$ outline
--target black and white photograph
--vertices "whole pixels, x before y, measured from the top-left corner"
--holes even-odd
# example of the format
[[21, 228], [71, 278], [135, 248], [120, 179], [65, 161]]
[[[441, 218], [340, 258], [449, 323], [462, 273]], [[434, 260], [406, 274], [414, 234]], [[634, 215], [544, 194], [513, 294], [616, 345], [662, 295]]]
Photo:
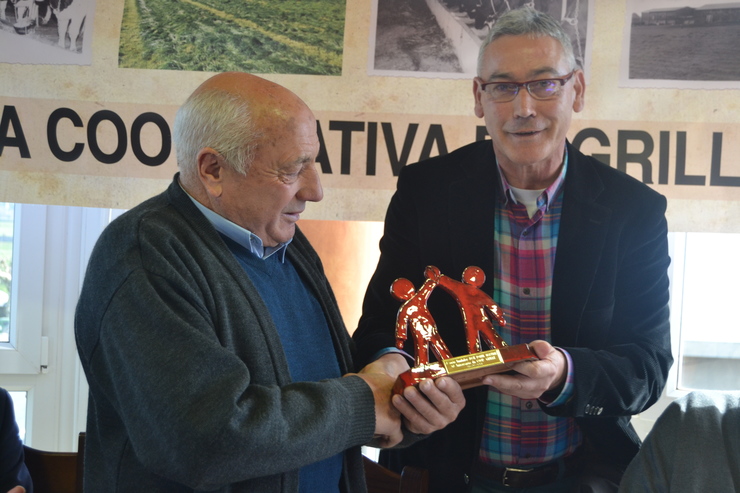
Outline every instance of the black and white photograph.
[[625, 41], [622, 57], [621, 86], [626, 87], [668, 87], [704, 89], [740, 88], [740, 1], [708, 2], [700, 0], [630, 0], [627, 10]]
[[0, 43], [4, 48], [0, 53], [0, 63], [91, 65], [91, 45], [94, 7], [94, 0], [0, 0]]
[[590, 41], [592, 0], [373, 0], [373, 18], [371, 24], [370, 54], [368, 71], [370, 75], [392, 75], [436, 78], [467, 79], [476, 76], [478, 51], [490, 28], [502, 14], [512, 9], [528, 6], [547, 13], [560, 20], [571, 36], [575, 55], [580, 65], [586, 70], [590, 60]]

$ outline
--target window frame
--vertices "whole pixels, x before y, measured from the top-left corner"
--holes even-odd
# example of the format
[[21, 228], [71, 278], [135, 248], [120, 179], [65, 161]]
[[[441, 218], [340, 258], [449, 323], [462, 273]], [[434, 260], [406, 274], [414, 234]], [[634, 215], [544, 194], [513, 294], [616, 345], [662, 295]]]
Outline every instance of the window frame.
[[12, 277], [11, 283], [9, 341], [0, 343], [0, 374], [37, 374], [41, 372], [42, 360], [42, 335], [43, 313], [42, 304], [44, 285], [44, 263], [25, 259], [45, 259], [46, 239], [47, 207], [33, 204], [16, 204], [14, 211]]
[[11, 343], [7, 343], [0, 354], [0, 386], [12, 391], [25, 391], [27, 395], [26, 416], [26, 443], [33, 447], [53, 451], [68, 451], [76, 449], [78, 433], [86, 428], [88, 397], [88, 385], [77, 354], [74, 331], [74, 313], [89, 257], [100, 234], [110, 221], [122, 212], [118, 210], [67, 206], [16, 204], [20, 212], [20, 222], [14, 225], [13, 293], [11, 303], [11, 324], [16, 324], [11, 333]]

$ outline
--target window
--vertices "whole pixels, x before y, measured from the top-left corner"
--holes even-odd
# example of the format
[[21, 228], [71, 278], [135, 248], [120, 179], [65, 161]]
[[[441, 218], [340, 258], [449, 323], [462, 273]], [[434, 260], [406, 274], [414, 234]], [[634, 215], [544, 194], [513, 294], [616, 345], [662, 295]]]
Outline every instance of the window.
[[704, 389], [709, 390], [740, 390], [740, 323], [737, 315], [738, 291], [735, 284], [740, 277], [740, 261], [737, 256], [740, 251], [740, 234], [718, 233], [673, 233], [673, 272], [671, 292], [672, 297], [671, 308], [675, 313], [673, 332], [678, 335], [678, 351], [673, 350], [677, 369], [677, 389], [684, 390]]
[[10, 339], [10, 304], [13, 259], [14, 217], [14, 204], [6, 203], [0, 203], [0, 343], [7, 343]]
[[15, 417], [19, 430], [19, 436], [25, 443], [26, 427], [26, 418], [27, 396], [27, 392], [23, 391], [9, 391], [9, 393], [13, 402]]
[[[73, 322], [75, 308], [88, 257], [101, 231], [120, 211], [104, 209], [27, 204], [14, 204], [13, 209], [11, 286], [9, 296], [9, 321], [6, 342], [0, 342], [0, 385], [12, 392], [17, 419], [27, 445], [46, 450], [75, 450], [79, 430], [84, 430], [87, 404], [87, 383], [76, 353]], [[6, 237], [7, 224], [2, 224], [0, 237]], [[0, 209], [4, 212], [10, 207], [0, 204]]]
[[7, 313], [7, 329], [3, 331], [3, 337], [0, 341], [0, 373], [32, 374], [39, 372], [42, 346], [42, 295], [44, 288], [44, 257], [46, 245], [46, 206], [34, 205], [2, 204], [3, 217], [8, 218], [7, 211], [12, 209], [12, 228], [8, 226], [9, 221], [3, 220], [1, 236], [13, 239], [3, 243], [2, 251], [7, 252], [9, 265], [4, 268], [8, 277], [8, 300], [3, 311]]

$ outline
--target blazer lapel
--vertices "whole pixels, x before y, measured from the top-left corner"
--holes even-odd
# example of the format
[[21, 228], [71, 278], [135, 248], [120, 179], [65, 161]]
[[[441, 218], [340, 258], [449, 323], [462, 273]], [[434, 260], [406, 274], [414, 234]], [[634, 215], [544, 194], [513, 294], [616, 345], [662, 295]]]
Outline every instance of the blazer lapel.
[[576, 342], [582, 316], [600, 260], [609, 226], [611, 210], [595, 202], [603, 189], [603, 183], [581, 154], [569, 145], [569, 163], [565, 183], [564, 199], [553, 278], [552, 299], [552, 323], [553, 345], [568, 346]]
[[[455, 248], [451, 253], [454, 272], [444, 272], [442, 273], [459, 280], [464, 269], [472, 264], [480, 267], [486, 275], [486, 282], [483, 289], [491, 295], [493, 288], [493, 280], [495, 272], [494, 245], [494, 235], [495, 205], [501, 187], [490, 140], [487, 145], [481, 147], [479, 154], [472, 156], [470, 162], [462, 164], [460, 178], [450, 183], [449, 203], [447, 209], [448, 230], [454, 239]], [[465, 204], [462, 208], [452, 204]]]

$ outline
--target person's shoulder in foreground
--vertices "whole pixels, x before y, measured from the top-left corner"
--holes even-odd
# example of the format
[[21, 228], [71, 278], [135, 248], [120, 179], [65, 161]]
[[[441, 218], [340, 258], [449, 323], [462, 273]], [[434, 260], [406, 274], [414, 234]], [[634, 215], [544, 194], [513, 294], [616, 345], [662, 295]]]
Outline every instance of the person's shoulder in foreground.
[[672, 402], [659, 417], [646, 439], [642, 448], [625, 472], [620, 488], [620, 493], [663, 493], [732, 492], [740, 490], [740, 391], [694, 391]]
[[6, 389], [0, 387], [0, 493], [29, 493], [33, 491], [31, 478], [24, 462], [23, 444], [19, 435], [19, 431], [15, 416], [12, 398]]

